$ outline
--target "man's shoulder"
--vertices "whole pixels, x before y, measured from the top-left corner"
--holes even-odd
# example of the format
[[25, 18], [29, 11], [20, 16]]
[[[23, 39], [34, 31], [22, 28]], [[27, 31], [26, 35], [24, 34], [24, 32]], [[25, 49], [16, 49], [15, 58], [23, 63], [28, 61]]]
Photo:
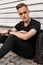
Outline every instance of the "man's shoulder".
[[17, 24], [22, 24], [24, 22], [22, 21], [21, 21]]
[[16, 26], [23, 24], [22, 23], [22, 21], [21, 21], [17, 23]]
[[23, 24], [21, 20], [20, 22], [18, 22], [15, 26], [15, 27], [19, 27]]
[[32, 23], [39, 23], [40, 25], [40, 22], [38, 20], [31, 18]]
[[33, 22], [39, 22], [40, 23], [38, 20], [31, 18]]

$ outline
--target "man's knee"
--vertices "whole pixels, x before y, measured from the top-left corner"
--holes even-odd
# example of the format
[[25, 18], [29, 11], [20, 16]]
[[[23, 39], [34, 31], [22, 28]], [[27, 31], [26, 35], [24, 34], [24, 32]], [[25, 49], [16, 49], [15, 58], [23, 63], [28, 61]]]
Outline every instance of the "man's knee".
[[0, 43], [4, 43], [7, 37], [3, 36], [0, 34]]
[[14, 43], [15, 37], [15, 35], [11, 34], [10, 34], [7, 39], [6, 42], [11, 43], [11, 42]]
[[16, 35], [10, 34], [8, 38], [12, 39], [16, 40], [14, 41], [20, 40]]

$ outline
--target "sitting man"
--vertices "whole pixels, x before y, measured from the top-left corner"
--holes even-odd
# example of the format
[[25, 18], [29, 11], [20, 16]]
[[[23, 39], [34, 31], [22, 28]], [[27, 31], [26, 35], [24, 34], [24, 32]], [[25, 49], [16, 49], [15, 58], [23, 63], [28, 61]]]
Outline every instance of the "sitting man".
[[3, 45], [0, 49], [0, 59], [4, 56], [11, 50], [15, 53], [22, 57], [30, 59], [34, 57], [35, 53], [35, 51], [36, 39], [40, 31], [40, 22], [37, 21], [31, 18], [30, 18], [29, 14], [30, 12], [26, 4], [22, 3], [19, 3], [16, 7], [19, 15], [22, 20], [23, 21], [21, 21], [17, 24], [14, 26], [15, 27], [10, 30], [6, 32], [2, 32], [0, 35], [0, 43], [3, 43]]

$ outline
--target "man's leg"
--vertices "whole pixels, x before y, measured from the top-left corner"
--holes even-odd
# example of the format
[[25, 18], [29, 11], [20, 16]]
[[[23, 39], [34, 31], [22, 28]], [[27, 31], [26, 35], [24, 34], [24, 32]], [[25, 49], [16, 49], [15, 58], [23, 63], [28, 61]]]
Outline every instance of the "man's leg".
[[9, 35], [8, 37], [1, 48], [0, 49], [0, 59], [11, 50], [14, 45], [14, 35]]
[[[20, 39], [14, 35], [9, 35], [5, 42], [4, 43], [0, 50], [0, 59], [4, 56], [11, 50], [18, 54], [18, 55], [22, 56], [26, 58], [31, 58], [33, 56], [33, 52], [29, 46], [29, 42], [25, 41], [24, 41]], [[30, 51], [31, 51], [31, 52], [30, 53]]]
[[[23, 47], [25, 47], [25, 42], [23, 45], [23, 41], [19, 39], [19, 38], [14, 35], [9, 35], [8, 37], [1, 48], [0, 49], [0, 59], [7, 54], [10, 50], [14, 50], [15, 54], [17, 51], [17, 55], [19, 53], [21, 56], [22, 48], [21, 47], [25, 48]], [[21, 52], [19, 52], [20, 50]]]
[[12, 49], [12, 51], [20, 56], [24, 57], [30, 59], [28, 58], [33, 58], [34, 54], [34, 50], [32, 49], [31, 48], [30, 40], [22, 40], [15, 36], [15, 44], [16, 44]]
[[2, 36], [0, 33], [0, 43], [3, 43], [3, 45], [8, 36]]

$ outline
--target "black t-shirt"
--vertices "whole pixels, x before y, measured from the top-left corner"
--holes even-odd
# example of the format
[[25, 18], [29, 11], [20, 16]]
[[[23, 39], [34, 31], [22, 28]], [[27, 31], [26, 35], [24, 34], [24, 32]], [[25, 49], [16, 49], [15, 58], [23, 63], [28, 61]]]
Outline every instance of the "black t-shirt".
[[15, 27], [18, 31], [23, 30], [27, 31], [27, 32], [32, 29], [36, 29], [37, 31], [37, 33], [28, 40], [31, 40], [30, 44], [31, 43], [32, 45], [33, 41], [35, 43], [37, 35], [39, 34], [40, 30], [40, 22], [37, 21], [31, 18], [31, 20], [28, 26], [24, 27], [24, 22], [22, 21], [18, 23]]
[[24, 22], [22, 21], [17, 24], [16, 25], [15, 27], [17, 30], [18, 31], [24, 30], [28, 32], [28, 31], [32, 29], [36, 29], [37, 31], [37, 32], [34, 36], [29, 39], [30, 41], [31, 39], [31, 42], [35, 41], [37, 39], [35, 39], [39, 33], [40, 31], [40, 22], [37, 21], [31, 18], [31, 20], [28, 26], [24, 27]]
[[[37, 21], [31, 18], [31, 20], [28, 26], [24, 27], [24, 22], [22, 21], [18, 23], [15, 27], [18, 31], [23, 30], [27, 31], [27, 32], [32, 29], [36, 29], [37, 31], [37, 33], [29, 39], [27, 40], [26, 40], [28, 44], [29, 45], [27, 45], [29, 49], [30, 47], [31, 52], [32, 50], [34, 54], [35, 49], [36, 41], [38, 35], [40, 31], [40, 22]], [[30, 50], [28, 50], [28, 51], [29, 51]]]
[[23, 30], [28, 31], [32, 29], [36, 29], [38, 33], [40, 30], [40, 22], [37, 21], [31, 18], [31, 20], [28, 26], [24, 27], [24, 22], [22, 21], [15, 25], [15, 28], [19, 31]]

